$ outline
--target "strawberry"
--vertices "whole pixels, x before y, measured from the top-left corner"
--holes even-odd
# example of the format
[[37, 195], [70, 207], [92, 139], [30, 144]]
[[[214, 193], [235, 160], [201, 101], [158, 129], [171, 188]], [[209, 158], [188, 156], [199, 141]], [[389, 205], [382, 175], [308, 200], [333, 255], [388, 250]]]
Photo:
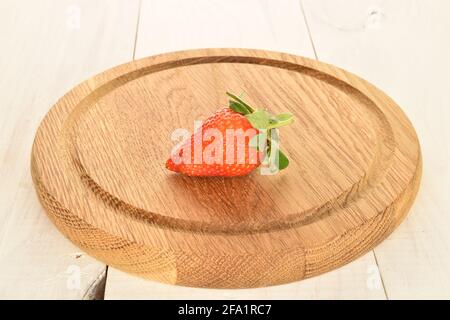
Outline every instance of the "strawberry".
[[[221, 109], [208, 118], [196, 132], [173, 153], [166, 163], [166, 168], [172, 171], [181, 173], [190, 176], [219, 176], [228, 177], [248, 175], [252, 171], [263, 163], [270, 164], [271, 154], [275, 144], [276, 128], [292, 123], [292, 115], [285, 113], [272, 117], [266, 110], [256, 110], [234, 95], [227, 92], [227, 95], [231, 98], [229, 107]], [[285, 155], [278, 149], [276, 169], [282, 170], [287, 167], [288, 161]]]

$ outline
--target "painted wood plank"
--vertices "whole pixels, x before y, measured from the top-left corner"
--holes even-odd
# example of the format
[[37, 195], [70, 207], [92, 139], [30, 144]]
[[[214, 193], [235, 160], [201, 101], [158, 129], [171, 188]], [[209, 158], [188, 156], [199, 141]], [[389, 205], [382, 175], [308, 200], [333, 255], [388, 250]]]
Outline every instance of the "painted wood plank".
[[310, 57], [314, 57], [306, 26], [303, 19], [299, 2], [295, 0], [281, 0], [277, 1], [263, 0], [233, 0], [221, 1], [199, 0], [182, 1], [172, 0], [143, 0], [142, 5], [136, 51], [136, 58], [166, 52], [190, 49], [203, 48], [234, 47], [249, 48], [282, 51]]
[[389, 299], [419, 298], [450, 298], [450, 278], [448, 274], [450, 267], [450, 199], [447, 194], [450, 189], [450, 130], [448, 124], [450, 120], [450, 92], [448, 88], [448, 75], [450, 71], [450, 52], [449, 21], [450, 1], [440, 0], [431, 2], [406, 0], [396, 1], [357, 0], [349, 1], [303, 0], [304, 8], [319, 59], [348, 69], [374, 83], [392, 97], [402, 107], [415, 126], [422, 145], [424, 166], [422, 184], [416, 203], [404, 223], [384, 243], [374, 249]]
[[56, 100], [77, 83], [105, 69], [132, 59], [138, 14], [138, 0], [103, 0], [99, 1], [79, 0], [45, 0], [39, 1], [7, 0], [0, 2], [0, 69], [2, 73], [0, 80], [0, 194], [0, 298], [36, 299], [70, 299], [91, 298], [96, 295], [96, 288], [101, 287], [105, 272], [105, 265], [87, 256], [65, 239], [49, 221], [38, 202], [30, 176], [29, 163], [32, 141], [40, 120]]
[[[286, 52], [314, 58], [314, 51], [311, 44], [299, 1], [295, 0], [267, 1], [249, 0], [214, 1], [204, 0], [195, 1], [155, 0], [143, 0], [137, 37], [136, 58], [169, 51], [208, 47], [239, 47], [256, 48]], [[288, 297], [325, 299], [326, 298], [356, 298], [379, 299], [385, 298], [384, 291], [381, 282], [376, 282], [375, 290], [371, 283], [378, 272], [373, 253], [369, 253], [363, 258], [339, 270], [302, 282], [283, 286], [249, 290], [231, 290], [223, 291], [175, 287], [139, 279], [111, 268], [109, 269], [104, 299], [152, 298], [156, 299], [189, 297], [202, 298], [212, 297], [221, 298], [277, 298]]]

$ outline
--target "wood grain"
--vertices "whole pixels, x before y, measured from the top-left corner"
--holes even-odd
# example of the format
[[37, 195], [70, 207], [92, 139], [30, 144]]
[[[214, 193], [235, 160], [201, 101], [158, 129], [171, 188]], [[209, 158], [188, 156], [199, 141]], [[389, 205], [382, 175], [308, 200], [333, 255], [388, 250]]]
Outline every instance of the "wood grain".
[[[182, 285], [208, 287], [255, 287], [283, 283], [313, 276], [343, 265], [369, 250], [387, 236], [400, 222], [408, 210], [418, 188], [421, 171], [420, 149], [414, 130], [402, 111], [384, 94], [363, 80], [337, 68], [307, 59], [273, 52], [236, 49], [218, 49], [181, 52], [152, 57], [120, 66], [83, 83], [64, 96], [45, 118], [36, 136], [32, 158], [32, 173], [41, 200], [55, 224], [73, 241], [91, 254], [117, 268], [149, 278]], [[293, 162], [288, 171], [276, 176], [252, 175], [242, 179], [192, 179], [168, 173], [163, 164], [170, 149], [170, 130], [189, 127], [189, 121], [205, 116], [222, 104], [220, 93], [226, 90], [245, 90], [254, 105], [269, 105], [273, 113], [286, 109], [295, 114], [298, 120], [284, 135], [283, 146]]]
[[[0, 68], [2, 72], [0, 79], [0, 204], [0, 299], [77, 299], [98, 297], [98, 285], [105, 282], [105, 264], [93, 259], [64, 238], [54, 227], [45, 214], [36, 196], [30, 173], [30, 152], [37, 127], [51, 105], [67, 91], [84, 79], [113, 66], [131, 60], [138, 13], [138, 1], [45, 0], [41, 1], [7, 0], [0, 2]], [[70, 279], [78, 277], [79, 281], [69, 285]]]
[[[142, 0], [139, 23], [135, 57], [140, 58], [163, 52], [196, 48], [223, 47], [259, 48], [285, 52], [312, 58], [315, 56], [299, 0], [282, 0], [278, 1], [264, 0], [231, 0], [218, 2], [205, 0], [183, 1], [183, 10], [173, 10], [173, 4], [180, 6], [179, 2], [163, 0]], [[365, 281], [355, 280], [368, 278], [367, 270], [376, 268], [376, 261], [373, 254], [364, 257], [364, 263], [351, 263], [345, 267], [345, 272], [334, 271], [327, 274], [324, 280], [322, 276], [309, 279], [306, 287], [302, 284], [297, 291], [292, 287], [286, 287], [286, 292], [292, 291], [291, 298], [310, 296], [317, 299], [330, 297], [361, 298], [380, 298], [379, 289], [370, 291]], [[163, 286], [116, 271], [111, 266], [108, 273], [105, 295], [105, 299], [113, 299], [133, 297], [166, 297], [169, 291], [174, 297], [183, 296], [176, 290], [171, 290]], [[215, 289], [191, 289], [192, 297], [221, 296]], [[252, 297], [274, 297], [280, 295], [271, 287], [257, 289]], [[232, 295], [238, 298], [243, 291], [239, 290]], [[135, 294], [142, 291], [142, 295]], [[384, 295], [382, 287], [381, 292]]]
[[450, 268], [450, 228], [448, 191], [450, 187], [450, 130], [448, 124], [450, 120], [450, 93], [448, 89], [450, 42], [447, 13], [450, 9], [450, 2], [443, 0], [438, 0], [431, 3], [413, 0], [390, 1], [360, 0], [349, 1], [303, 0], [305, 10], [315, 46], [320, 60], [341, 66], [362, 76], [384, 90], [401, 105], [412, 121], [420, 137], [424, 158], [424, 175], [421, 188], [413, 209], [403, 224], [381, 245], [374, 249], [389, 299], [450, 299], [450, 278], [447, 273]]
[[[379, 300], [386, 298], [383, 290], [382, 281], [373, 261], [373, 252], [369, 252], [362, 257], [338, 269], [320, 276], [297, 282], [263, 288], [237, 289], [214, 289], [196, 288], [175, 286], [146, 280], [128, 274], [111, 267], [108, 270], [108, 279], [105, 294], [105, 299], [160, 299], [164, 300], [185, 299], [199, 299], [206, 300], [223, 299], [227, 300], [258, 299], [266, 300], [281, 299], [373, 299]], [[360, 269], [364, 272], [354, 272]]]

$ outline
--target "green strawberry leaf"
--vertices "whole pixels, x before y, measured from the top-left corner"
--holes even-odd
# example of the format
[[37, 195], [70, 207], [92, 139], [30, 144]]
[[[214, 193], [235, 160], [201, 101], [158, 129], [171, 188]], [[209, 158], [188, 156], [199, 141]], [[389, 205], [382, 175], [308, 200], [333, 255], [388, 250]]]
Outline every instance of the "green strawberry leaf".
[[276, 130], [275, 129], [273, 130], [269, 130], [268, 133], [268, 152], [267, 152], [270, 159], [272, 159], [272, 151], [273, 152], [278, 152], [278, 154], [274, 154], [273, 156], [275, 156], [275, 161], [278, 161], [278, 170], [282, 170], [288, 167], [289, 163], [289, 161], [287, 157], [279, 148], [278, 134]]
[[229, 107], [234, 111], [241, 114], [245, 115], [250, 113], [248, 109], [246, 107], [239, 103], [234, 101], [230, 101], [229, 103]]
[[282, 170], [288, 167], [289, 163], [289, 160], [284, 153], [280, 150], [277, 150], [280, 152], [278, 153], [279, 159], [278, 164], [279, 170]]
[[247, 115], [245, 115], [245, 116], [254, 128], [259, 129], [266, 129], [269, 127], [270, 121], [270, 117], [266, 110], [257, 110]]
[[272, 152], [278, 152], [277, 156], [278, 162], [278, 170], [282, 170], [288, 167], [289, 161], [284, 153], [276, 147], [272, 147], [272, 145], [278, 146], [277, 131], [270, 129], [276, 129], [291, 124], [294, 119], [293, 115], [289, 113], [282, 113], [272, 116], [265, 110], [256, 110], [235, 95], [228, 92], [225, 93], [230, 97], [229, 105], [232, 110], [245, 116], [254, 128], [261, 130], [264, 130], [250, 139], [248, 147], [255, 148], [259, 151], [266, 151], [265, 157], [262, 162], [267, 164], [271, 167], [269, 162], [273, 161], [271, 154]]
[[[289, 161], [285, 154], [280, 150], [278, 150], [278, 171], [280, 171], [287, 168], [289, 164]], [[271, 163], [272, 157], [271, 159], [270, 150], [268, 150], [268, 151], [263, 160], [262, 159], [262, 164], [269, 167], [270, 170], [275, 173], [277, 169], [274, 164]]]
[[227, 95], [235, 101], [239, 103], [248, 109], [249, 113], [251, 113], [255, 110], [254, 109], [238, 97], [235, 95], [228, 92], [226, 92]]
[[293, 115], [289, 113], [279, 113], [281, 114], [277, 114], [275, 117], [278, 121], [282, 122], [291, 121], [293, 120]]
[[275, 116], [270, 119], [270, 123], [268, 127], [268, 129], [278, 128], [284, 126], [288, 125], [292, 123], [294, 119], [292, 114], [288, 113], [282, 113]]

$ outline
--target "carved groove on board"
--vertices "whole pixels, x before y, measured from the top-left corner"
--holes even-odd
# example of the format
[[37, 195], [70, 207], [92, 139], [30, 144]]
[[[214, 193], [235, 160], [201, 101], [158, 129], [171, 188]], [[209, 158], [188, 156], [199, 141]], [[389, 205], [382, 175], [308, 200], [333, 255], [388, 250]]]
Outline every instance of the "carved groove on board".
[[[398, 226], [410, 208], [419, 187], [422, 162], [418, 140], [411, 124], [395, 103], [375, 87], [340, 69], [304, 58], [277, 53], [240, 49], [208, 49], [169, 54], [144, 59], [114, 68], [81, 84], [61, 99], [42, 122], [33, 145], [31, 169], [38, 196], [49, 217], [62, 233], [89, 254], [116, 268], [149, 279], [186, 286], [228, 288], [261, 287], [299, 280], [325, 272], [348, 263], [374, 247]], [[250, 176], [253, 185], [234, 180], [235, 184], [224, 184], [224, 195], [230, 196], [231, 187], [251, 186], [251, 197], [234, 199], [242, 206], [231, 207], [220, 196], [213, 206], [205, 206], [208, 190], [196, 180], [175, 189], [158, 158], [145, 159], [133, 145], [136, 140], [150, 147], [175, 125], [168, 120], [154, 131], [147, 131], [148, 118], [155, 106], [147, 103], [150, 96], [140, 90], [147, 82], [139, 78], [164, 70], [212, 64], [223, 73], [210, 73], [210, 69], [197, 69], [188, 74], [210, 79], [201, 90], [180, 74], [167, 82], [159, 94], [163, 97], [179, 84], [203, 97], [205, 87], [212, 97], [224, 85], [213, 82], [218, 74], [233, 79], [235, 67], [245, 71], [248, 75], [273, 73], [274, 77], [250, 84], [256, 92], [272, 85], [276, 88], [281, 80], [295, 93], [300, 86], [306, 95], [324, 95], [323, 99], [305, 99], [292, 96], [288, 105], [310, 116], [302, 124], [314, 123], [312, 133], [303, 140], [291, 131], [294, 146], [301, 145], [308, 151], [300, 155], [290, 150], [298, 159], [306, 160], [304, 166], [271, 180]], [[117, 124], [104, 120], [120, 106], [134, 115], [130, 121]], [[117, 88], [119, 93], [106, 100], [112, 108], [95, 114], [87, 121], [92, 106], [105, 107], [98, 101]], [[182, 197], [184, 193], [197, 188], [203, 197], [197, 203], [195, 196]], [[330, 116], [330, 109], [316, 107], [322, 102], [334, 102], [334, 114]], [[190, 114], [192, 106], [189, 102], [175, 111]], [[136, 173], [151, 172], [150, 179], [140, 180]], [[116, 146], [110, 132], [117, 135], [125, 144]], [[161, 199], [164, 206], [155, 207], [144, 205]], [[137, 128], [138, 135], [129, 135], [128, 128]], [[126, 91], [125, 100], [121, 100], [120, 87]], [[271, 199], [262, 202], [258, 192]], [[191, 210], [178, 210], [180, 203]], [[351, 115], [355, 121], [340, 120]], [[136, 92], [142, 100], [132, 99]], [[138, 167], [136, 171], [128, 171], [128, 167]], [[189, 94], [182, 92], [182, 101]], [[236, 210], [227, 216], [230, 207]], [[348, 139], [334, 139], [343, 135]], [[224, 215], [217, 215], [218, 207]], [[238, 64], [228, 69], [230, 63]], [[347, 131], [345, 126], [355, 126]], [[147, 165], [152, 161], [158, 165]], [[255, 204], [262, 204], [255, 210]]]
[[[391, 163], [395, 142], [390, 125], [374, 102], [356, 88], [333, 76], [312, 68], [289, 62], [255, 57], [231, 56], [210, 56], [206, 57], [189, 58], [152, 65], [120, 76], [98, 88], [80, 101], [68, 117], [64, 127], [65, 144], [70, 157], [64, 157], [69, 160], [68, 167], [74, 167], [78, 170], [80, 178], [85, 184], [100, 200], [121, 212], [159, 227], [192, 232], [223, 234], [248, 234], [287, 229], [312, 223], [323, 218], [323, 217], [346, 207], [369, 191], [375, 186]], [[378, 151], [373, 162], [364, 176], [347, 190], [317, 208], [312, 208], [304, 212], [291, 213], [283, 221], [279, 219], [251, 225], [228, 225], [224, 226], [163, 216], [129, 204], [105, 190], [91, 177], [83, 165], [76, 148], [76, 123], [82, 119], [83, 115], [95, 101], [122, 85], [141, 77], [154, 73], [170, 69], [194, 65], [212, 63], [234, 63], [263, 65], [298, 72], [310, 77], [323, 81], [352, 96], [362, 104], [372, 115], [372, 121], [378, 135], [377, 137]]]
[[[305, 277], [311, 277], [326, 272], [342, 265], [342, 261], [350, 261], [369, 251], [376, 245], [386, 238], [400, 223], [403, 220], [411, 206], [419, 188], [422, 171], [422, 161], [420, 158], [419, 163], [415, 174], [411, 182], [393, 203], [376, 216], [355, 229], [346, 232], [340, 236], [322, 246], [305, 249], [306, 260], [306, 264], [305, 268], [306, 272]], [[401, 217], [395, 216], [396, 211]], [[326, 254], [333, 251], [333, 255]]]
[[[305, 257], [303, 248], [275, 251], [271, 255], [263, 254], [228, 255], [212, 254], [198, 254], [186, 253], [180, 250], [169, 251], [138, 244], [109, 234], [88, 224], [66, 209], [52, 196], [46, 192], [43, 186], [33, 175], [39, 198], [47, 213], [52, 221], [64, 235], [76, 245], [81, 247], [90, 255], [118, 269], [152, 280], [168, 283], [189, 286], [227, 288], [236, 287], [259, 287], [301, 280], [305, 277]], [[268, 277], [273, 281], [267, 282]]]
[[[374, 245], [382, 241], [401, 221], [408, 211], [418, 190], [422, 166], [420, 161], [413, 179], [417, 182], [411, 184], [399, 197], [397, 201], [371, 220], [331, 241], [323, 246], [305, 249], [301, 248], [279, 251], [272, 254], [236, 255], [204, 255], [165, 250], [138, 244], [107, 233], [88, 224], [66, 209], [52, 196], [46, 192], [44, 186], [33, 176], [39, 198], [50, 218], [60, 231], [75, 244], [83, 248], [87, 253], [116, 268], [148, 279], [178, 285], [216, 288], [261, 287], [291, 282], [318, 275], [341, 266], [369, 251]], [[392, 219], [394, 210], [399, 210], [402, 216], [397, 222]]]

